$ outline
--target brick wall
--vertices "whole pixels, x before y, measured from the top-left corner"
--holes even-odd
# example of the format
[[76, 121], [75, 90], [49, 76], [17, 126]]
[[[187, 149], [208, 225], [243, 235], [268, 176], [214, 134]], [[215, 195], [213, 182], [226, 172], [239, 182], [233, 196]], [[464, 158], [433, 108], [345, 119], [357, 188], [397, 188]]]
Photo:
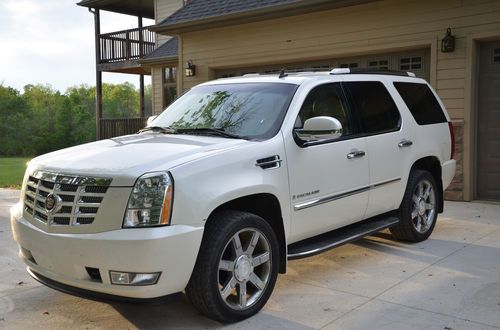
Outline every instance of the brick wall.
[[444, 198], [447, 200], [459, 201], [463, 200], [463, 192], [464, 188], [463, 183], [463, 127], [463, 121], [453, 121], [454, 134], [455, 138], [455, 154], [454, 158], [457, 162], [456, 167], [456, 172], [453, 181], [447, 189], [444, 194]]

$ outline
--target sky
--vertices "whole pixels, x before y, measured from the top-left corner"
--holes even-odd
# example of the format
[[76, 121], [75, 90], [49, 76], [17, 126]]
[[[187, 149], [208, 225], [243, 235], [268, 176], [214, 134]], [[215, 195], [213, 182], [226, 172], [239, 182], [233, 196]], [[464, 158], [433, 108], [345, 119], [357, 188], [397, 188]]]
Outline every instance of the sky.
[[[95, 71], [94, 26], [93, 16], [85, 7], [77, 6], [78, 0], [0, 0], [0, 85], [13, 87], [22, 92], [24, 86], [28, 84], [49, 84], [55, 89], [63, 92], [69, 87], [82, 84], [95, 85]], [[132, 16], [101, 12], [101, 33], [110, 32], [137, 27], [137, 18]], [[128, 81], [138, 86], [140, 76], [127, 74], [103, 73], [103, 83], [119, 83]], [[144, 20], [144, 26], [153, 24], [153, 20]], [[145, 84], [150, 83], [150, 79], [146, 75]]]

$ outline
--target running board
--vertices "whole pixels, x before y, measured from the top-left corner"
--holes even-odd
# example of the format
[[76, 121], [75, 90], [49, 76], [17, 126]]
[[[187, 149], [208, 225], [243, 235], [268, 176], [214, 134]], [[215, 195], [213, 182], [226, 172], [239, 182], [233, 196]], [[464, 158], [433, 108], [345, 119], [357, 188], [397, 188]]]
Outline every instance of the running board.
[[318, 254], [330, 249], [338, 247], [345, 244], [359, 239], [395, 225], [399, 222], [399, 218], [393, 216], [383, 215], [366, 220], [313, 237], [294, 243], [288, 246], [288, 259], [290, 260], [304, 258]]

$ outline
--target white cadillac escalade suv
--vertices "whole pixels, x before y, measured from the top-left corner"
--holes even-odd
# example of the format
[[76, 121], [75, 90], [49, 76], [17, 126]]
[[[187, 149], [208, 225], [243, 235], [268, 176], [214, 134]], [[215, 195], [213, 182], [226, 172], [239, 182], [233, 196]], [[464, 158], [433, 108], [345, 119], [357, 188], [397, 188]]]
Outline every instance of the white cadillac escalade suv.
[[410, 73], [340, 69], [329, 72], [270, 75], [256, 75], [216, 80], [196, 86], [177, 100], [143, 130], [136, 134], [91, 143], [54, 152], [33, 159], [27, 169], [19, 202], [10, 210], [13, 233], [29, 272], [36, 280], [62, 291], [96, 297], [147, 301], [184, 291], [198, 310], [215, 319], [228, 322], [240, 320], [257, 313], [271, 296], [278, 273], [285, 273], [288, 259], [307, 257], [386, 228], [398, 239], [415, 242], [427, 239], [435, 226], [438, 213], [443, 212], [443, 190], [450, 184], [455, 172], [453, 131], [449, 118], [441, 102], [428, 83]]

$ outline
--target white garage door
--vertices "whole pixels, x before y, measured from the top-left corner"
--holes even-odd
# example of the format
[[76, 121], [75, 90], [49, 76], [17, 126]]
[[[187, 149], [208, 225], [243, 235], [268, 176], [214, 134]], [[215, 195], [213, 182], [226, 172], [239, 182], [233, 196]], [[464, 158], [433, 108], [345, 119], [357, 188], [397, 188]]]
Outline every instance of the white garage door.
[[351, 57], [308, 62], [304, 62], [288, 64], [279, 64], [232, 69], [221, 69], [216, 71], [217, 78], [230, 77], [251, 73], [269, 74], [274, 73], [278, 73], [282, 68], [288, 72], [311, 71], [321, 71], [330, 70], [334, 68], [373, 68], [394, 70], [409, 71], [413, 72], [419, 77], [429, 80], [430, 64], [430, 51], [426, 49], [405, 52], [389, 53]]

